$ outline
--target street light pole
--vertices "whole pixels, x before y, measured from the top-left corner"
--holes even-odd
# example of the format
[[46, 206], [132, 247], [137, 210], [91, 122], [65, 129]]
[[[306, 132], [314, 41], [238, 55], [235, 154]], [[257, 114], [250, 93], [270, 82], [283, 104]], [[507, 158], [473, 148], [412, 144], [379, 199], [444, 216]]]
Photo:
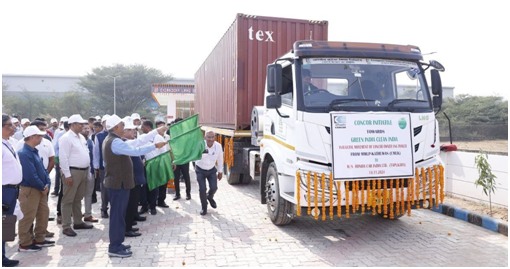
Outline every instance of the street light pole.
[[106, 76], [114, 79], [114, 114], [116, 114], [116, 78], [121, 77], [119, 76], [114, 76], [116, 77], [108, 75]]

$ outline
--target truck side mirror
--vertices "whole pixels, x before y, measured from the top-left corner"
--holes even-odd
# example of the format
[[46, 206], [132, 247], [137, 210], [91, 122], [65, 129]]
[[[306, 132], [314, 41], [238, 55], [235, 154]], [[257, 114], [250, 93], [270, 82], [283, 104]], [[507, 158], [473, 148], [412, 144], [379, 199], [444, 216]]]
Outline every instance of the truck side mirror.
[[267, 91], [270, 93], [280, 94], [282, 90], [282, 66], [279, 64], [271, 64], [267, 66]]
[[281, 96], [279, 95], [268, 95], [266, 98], [266, 107], [269, 109], [277, 109], [281, 107], [282, 103]]
[[442, 103], [442, 84], [441, 79], [439, 73], [439, 71], [435, 69], [432, 69], [431, 72], [432, 92], [434, 96], [433, 99], [433, 103], [434, 107], [441, 107]]

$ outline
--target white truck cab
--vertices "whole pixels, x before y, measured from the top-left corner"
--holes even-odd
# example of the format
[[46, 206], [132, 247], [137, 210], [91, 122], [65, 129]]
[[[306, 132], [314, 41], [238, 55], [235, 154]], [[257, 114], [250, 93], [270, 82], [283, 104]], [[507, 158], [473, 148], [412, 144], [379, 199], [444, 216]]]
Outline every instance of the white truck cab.
[[[435, 118], [435, 110], [439, 110], [442, 102], [442, 87], [438, 71], [444, 71], [444, 67], [436, 61], [424, 63], [419, 47], [384, 44], [352, 43], [307, 40], [295, 42], [293, 50], [278, 59], [268, 67], [264, 106], [253, 108], [252, 118], [260, 124], [259, 131], [252, 139], [252, 144], [259, 147], [261, 203], [267, 204], [268, 212], [275, 225], [286, 225], [297, 215], [329, 216], [360, 212], [377, 207], [374, 211], [388, 218], [397, 218], [403, 215], [403, 208], [408, 209], [435, 204], [442, 166], [439, 156], [440, 149], [438, 124]], [[430, 88], [425, 77], [425, 72], [430, 68], [432, 84]]]

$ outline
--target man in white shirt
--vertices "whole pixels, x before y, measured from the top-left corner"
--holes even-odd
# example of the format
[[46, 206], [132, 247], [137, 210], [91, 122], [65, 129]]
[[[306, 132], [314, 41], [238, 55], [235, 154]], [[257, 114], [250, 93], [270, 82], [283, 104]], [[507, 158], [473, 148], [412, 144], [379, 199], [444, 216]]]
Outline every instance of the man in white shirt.
[[[43, 162], [44, 166], [49, 173], [52, 171], [55, 165], [55, 154], [52, 142], [46, 139], [43, 139], [40, 144], [35, 147], [38, 151], [38, 154], [41, 158]], [[43, 132], [46, 132], [46, 123], [39, 121], [34, 121], [31, 125], [37, 126], [38, 129]], [[22, 149], [25, 143], [24, 139], [17, 142], [16, 151]]]
[[[223, 166], [223, 150], [221, 144], [215, 141], [215, 133], [211, 130], [206, 131], [204, 136], [205, 140], [205, 149], [201, 160], [197, 161], [195, 166], [197, 181], [199, 185], [199, 191], [202, 208], [200, 212], [201, 216], [207, 214], [207, 200], [211, 205], [211, 207], [216, 208], [217, 206], [213, 198], [217, 190], [217, 180], [222, 180]], [[206, 178], [209, 183], [209, 192], [206, 194]]]
[[58, 131], [58, 123], [56, 118], [52, 118], [50, 121], [51, 127], [48, 128], [49, 131], [52, 132], [54, 139], [55, 137], [55, 133], [57, 129]]
[[[13, 145], [9, 142], [9, 138], [14, 134], [15, 128], [10, 117], [6, 114], [2, 114], [2, 204], [8, 205], [9, 209], [4, 213], [7, 215], [13, 215], [17, 200], [18, 186], [22, 180], [22, 169], [17, 152], [14, 150]], [[2, 267], [13, 267], [19, 264], [19, 260], [10, 260], [5, 255], [5, 242], [2, 242]]]
[[71, 227], [71, 215], [74, 222], [73, 229], [91, 229], [93, 226], [82, 221], [81, 201], [85, 193], [87, 179], [90, 167], [90, 161], [89, 152], [85, 138], [80, 134], [84, 124], [88, 123], [79, 115], [75, 114], [70, 117], [68, 121], [70, 125], [70, 130], [61, 137], [59, 141], [59, 156], [60, 166], [63, 176], [63, 194], [61, 208], [62, 206], [62, 223], [63, 233], [68, 236], [75, 236], [77, 235]]

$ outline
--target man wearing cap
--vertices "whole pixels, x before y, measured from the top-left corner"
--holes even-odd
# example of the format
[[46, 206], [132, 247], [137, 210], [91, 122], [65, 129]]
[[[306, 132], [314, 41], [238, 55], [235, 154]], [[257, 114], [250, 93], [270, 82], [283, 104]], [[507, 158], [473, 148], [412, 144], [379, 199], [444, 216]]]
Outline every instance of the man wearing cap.
[[58, 128], [55, 132], [54, 138], [52, 142], [53, 144], [55, 155], [55, 182], [54, 191], [50, 195], [55, 196], [59, 195], [59, 192], [61, 184], [61, 174], [59, 158], [59, 143], [58, 143], [61, 137], [69, 130], [65, 128], [65, 122], [67, 125], [68, 118], [63, 116], [60, 120], [61, 125]]
[[19, 131], [21, 129], [19, 120], [17, 118], [13, 117], [12, 119], [11, 117], [12, 124], [14, 125], [15, 129], [15, 133]]
[[162, 148], [168, 143], [162, 142], [141, 147], [135, 148], [124, 142], [121, 138], [124, 134], [124, 124], [117, 115], [113, 115], [106, 120], [106, 127], [109, 133], [103, 144], [103, 153], [105, 168], [105, 173], [104, 186], [107, 188], [111, 204], [111, 214], [109, 232], [110, 243], [108, 252], [110, 257], [128, 257], [132, 255], [132, 252], [126, 250], [131, 247], [122, 244], [125, 238], [125, 221], [130, 189], [135, 188], [135, 181], [133, 171], [133, 165], [130, 156], [139, 156], [152, 151], [156, 148]]
[[[20, 206], [24, 216], [19, 222], [18, 228], [19, 238], [19, 244], [18, 251], [23, 252], [32, 252], [41, 250], [44, 247], [54, 246], [55, 242], [51, 241], [45, 240], [46, 232], [48, 224], [49, 211], [47, 199], [47, 194], [50, 190], [51, 180], [36, 147], [41, 143], [46, 132], [38, 129], [37, 126], [29, 126], [24, 131], [24, 143], [23, 148], [18, 151], [20, 162], [22, 167], [23, 179], [20, 184], [19, 197]], [[33, 233], [31, 227], [35, 219], [36, 221]]]
[[55, 134], [58, 129], [58, 123], [57, 119], [53, 118], [50, 121], [50, 123], [51, 127], [47, 129], [53, 134], [53, 138], [55, 138]]
[[84, 137], [86, 141], [89, 152], [90, 162], [90, 167], [86, 183], [86, 187], [84, 199], [85, 200], [85, 204], [84, 221], [91, 222], [98, 222], [98, 219], [95, 219], [92, 215], [92, 203], [95, 203], [93, 199], [94, 189], [95, 188], [94, 171], [92, 163], [93, 161], [93, 143], [89, 137], [90, 129], [88, 125], [84, 125], [81, 133]]
[[18, 141], [23, 139], [23, 132], [30, 124], [31, 123], [29, 119], [25, 118], [24, 117], [21, 121], [21, 125], [22, 129], [16, 133], [15, 132], [14, 138], [18, 140]]
[[71, 226], [72, 222], [74, 221], [73, 229], [91, 229], [93, 226], [82, 221], [81, 201], [84, 196], [86, 188], [86, 183], [90, 167], [90, 159], [86, 141], [81, 134], [83, 125], [87, 123], [80, 115], [76, 114], [70, 117], [68, 121], [71, 130], [62, 136], [59, 142], [59, 157], [61, 170], [64, 177], [62, 204], [62, 223], [63, 233], [68, 236], [77, 236]]
[[[13, 215], [17, 200], [18, 188], [19, 183], [22, 181], [22, 168], [19, 161], [19, 157], [9, 140], [9, 138], [15, 133], [15, 128], [10, 117], [6, 114], [2, 114], [2, 204], [9, 207], [7, 211], [2, 214]], [[17, 260], [10, 260], [5, 255], [5, 242], [2, 242], [2, 267], [10, 267], [17, 266], [20, 262]]]
[[[104, 186], [104, 179], [105, 171], [104, 173], [103, 152], [102, 147], [104, 140], [108, 134], [107, 128], [103, 128], [105, 129], [101, 132], [96, 134], [95, 137], [93, 149], [93, 164], [95, 171], [95, 177], [99, 177], [100, 182], [101, 196], [101, 218], [109, 218], [108, 211], [109, 197], [106, 189]], [[107, 114], [102, 117], [102, 123], [103, 127], [106, 127], [106, 121], [110, 116]]]

